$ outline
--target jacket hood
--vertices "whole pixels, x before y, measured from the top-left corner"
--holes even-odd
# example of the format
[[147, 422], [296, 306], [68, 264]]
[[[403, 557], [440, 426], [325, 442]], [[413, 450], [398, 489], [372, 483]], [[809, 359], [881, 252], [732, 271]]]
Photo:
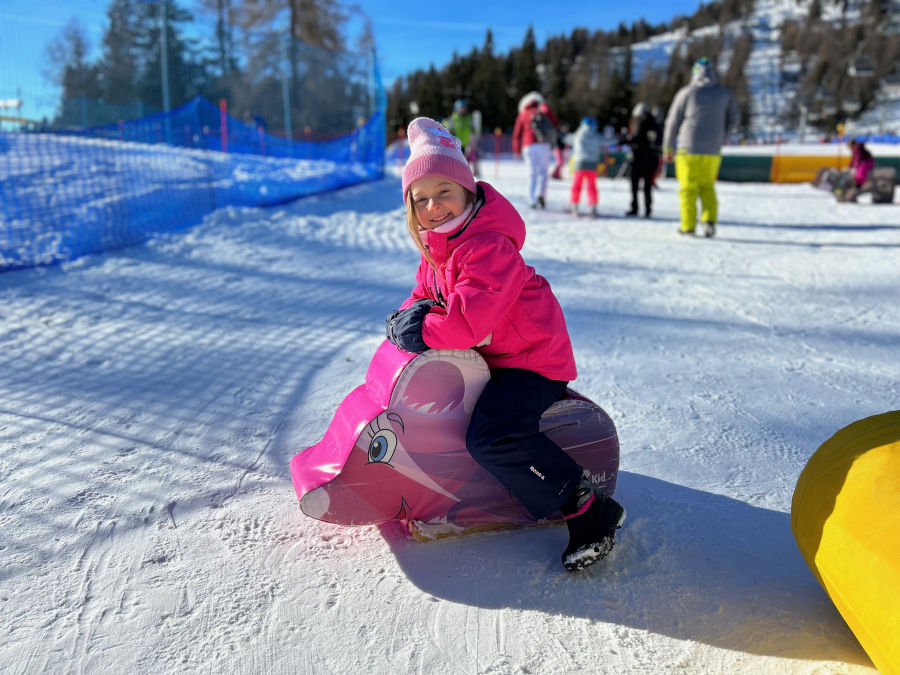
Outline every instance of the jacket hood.
[[[476, 211], [470, 225], [474, 224], [468, 237], [460, 236], [461, 240], [488, 231], [493, 231], [504, 235], [514, 242], [518, 251], [524, 246], [526, 230], [524, 221], [518, 212], [509, 201], [488, 183], [479, 181], [477, 184]], [[467, 234], [461, 231], [460, 235]]]
[[521, 112], [527, 108], [537, 104], [540, 104], [544, 102], [543, 96], [537, 91], [532, 91], [523, 96], [518, 103], [518, 112]]

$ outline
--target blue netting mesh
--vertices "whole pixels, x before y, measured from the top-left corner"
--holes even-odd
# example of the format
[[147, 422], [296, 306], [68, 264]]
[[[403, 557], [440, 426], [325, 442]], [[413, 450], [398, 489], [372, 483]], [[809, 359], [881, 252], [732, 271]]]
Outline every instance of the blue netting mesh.
[[291, 140], [270, 134], [257, 122], [246, 123], [229, 116], [221, 107], [199, 97], [170, 112], [99, 127], [41, 132], [0, 130], [0, 271], [75, 259], [83, 255], [143, 242], [153, 235], [192, 226], [216, 208], [232, 205], [267, 206], [383, 176], [385, 139], [385, 96], [373, 63], [373, 112], [351, 132], [315, 139], [308, 129], [300, 133], [310, 140]]

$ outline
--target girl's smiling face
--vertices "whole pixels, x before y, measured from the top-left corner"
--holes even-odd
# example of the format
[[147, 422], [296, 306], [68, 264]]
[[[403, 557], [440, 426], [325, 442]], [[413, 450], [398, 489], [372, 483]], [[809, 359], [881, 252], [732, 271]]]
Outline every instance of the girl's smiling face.
[[432, 176], [422, 178], [414, 182], [410, 188], [414, 211], [421, 227], [427, 230], [431, 230], [449, 221], [463, 213], [467, 205], [467, 194], [465, 188], [455, 182], [440, 176]]

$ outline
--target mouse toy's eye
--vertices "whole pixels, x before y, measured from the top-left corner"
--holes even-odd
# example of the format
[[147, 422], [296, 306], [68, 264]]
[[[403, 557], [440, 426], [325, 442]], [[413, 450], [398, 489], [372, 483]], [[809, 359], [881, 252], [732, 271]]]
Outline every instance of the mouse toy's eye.
[[397, 446], [397, 436], [391, 429], [380, 429], [372, 437], [368, 449], [368, 459], [370, 463], [389, 463]]

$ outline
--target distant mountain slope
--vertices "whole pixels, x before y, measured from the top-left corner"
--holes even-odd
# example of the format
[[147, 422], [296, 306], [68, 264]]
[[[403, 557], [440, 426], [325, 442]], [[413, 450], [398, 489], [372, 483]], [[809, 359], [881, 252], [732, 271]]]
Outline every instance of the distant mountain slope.
[[[639, 81], [647, 68], [664, 69], [676, 49], [683, 49], [690, 43], [721, 35], [723, 47], [717, 57], [720, 74], [728, 69], [735, 46], [742, 35], [750, 34], [752, 47], [743, 69], [751, 96], [749, 134], [754, 139], [772, 140], [779, 136], [792, 139], [810, 139], [835, 130], [815, 128], [816, 114], [811, 110], [822, 106], [821, 96], [803, 102], [798, 92], [802, 64], [796, 59], [789, 59], [782, 63], [782, 28], [787, 20], [805, 25], [814, 0], [756, 0], [753, 11], [741, 20], [732, 22], [723, 27], [709, 26], [691, 31], [679, 30], [655, 36], [632, 46], [632, 75], [635, 82]], [[900, 84], [895, 77], [882, 80], [878, 97], [870, 109], [845, 123], [845, 134], [879, 133], [886, 131], [900, 134]], [[822, 20], [836, 27], [850, 27], [859, 22], [866, 0], [847, 0], [835, 3], [826, 0], [819, 8]], [[895, 0], [882, 0], [891, 6], [900, 4]]]

